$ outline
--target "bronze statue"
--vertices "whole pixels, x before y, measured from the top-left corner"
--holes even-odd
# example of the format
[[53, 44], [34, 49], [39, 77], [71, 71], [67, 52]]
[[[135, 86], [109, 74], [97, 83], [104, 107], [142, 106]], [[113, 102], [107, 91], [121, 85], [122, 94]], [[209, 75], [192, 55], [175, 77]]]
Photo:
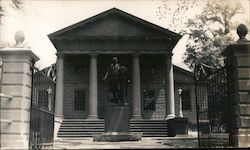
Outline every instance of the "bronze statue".
[[125, 66], [120, 66], [122, 65], [118, 64], [118, 60], [115, 56], [112, 60], [112, 63], [109, 67], [108, 65], [107, 71], [103, 80], [109, 79], [109, 84], [110, 92], [112, 92], [113, 98], [112, 97], [112, 102], [117, 103], [124, 103], [125, 96], [127, 93], [127, 70]]

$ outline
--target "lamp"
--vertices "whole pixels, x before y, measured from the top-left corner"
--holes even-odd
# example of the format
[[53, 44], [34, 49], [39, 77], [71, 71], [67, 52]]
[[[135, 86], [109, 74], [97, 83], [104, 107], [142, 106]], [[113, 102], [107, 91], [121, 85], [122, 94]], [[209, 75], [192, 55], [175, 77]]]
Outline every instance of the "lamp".
[[179, 113], [179, 117], [183, 118], [182, 105], [182, 89], [180, 88], [178, 89], [179, 99], [179, 104], [180, 102], [179, 107], [180, 105], [179, 109], [180, 107]]

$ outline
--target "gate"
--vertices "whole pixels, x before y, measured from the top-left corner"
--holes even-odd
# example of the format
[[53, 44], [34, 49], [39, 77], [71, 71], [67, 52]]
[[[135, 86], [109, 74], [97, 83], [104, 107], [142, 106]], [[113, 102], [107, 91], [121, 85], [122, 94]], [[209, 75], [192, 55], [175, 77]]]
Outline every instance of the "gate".
[[224, 67], [215, 71], [212, 71], [203, 65], [196, 65], [195, 70], [195, 83], [196, 101], [197, 117], [198, 139], [199, 143], [199, 147], [226, 147], [230, 145], [229, 139], [230, 135], [230, 113], [229, 100], [227, 90], [227, 74], [226, 67]]
[[31, 149], [35, 149], [48, 146], [52, 146], [53, 144], [54, 122], [54, 109], [55, 103], [54, 105], [55, 99], [55, 82], [42, 71], [40, 71], [36, 68], [32, 66], [32, 92], [31, 90], [32, 96], [31, 101], [30, 122], [30, 134], [29, 145]]

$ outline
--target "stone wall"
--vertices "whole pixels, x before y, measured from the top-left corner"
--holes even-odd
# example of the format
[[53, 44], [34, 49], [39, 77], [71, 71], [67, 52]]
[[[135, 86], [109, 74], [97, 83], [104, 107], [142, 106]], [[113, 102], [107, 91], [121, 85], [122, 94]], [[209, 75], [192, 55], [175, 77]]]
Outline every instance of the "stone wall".
[[[89, 58], [86, 54], [86, 56], [65, 56], [64, 59], [64, 104], [63, 108], [64, 112], [64, 118], [86, 118], [88, 114], [88, 104], [89, 84]], [[75, 95], [74, 91], [77, 90], [84, 90], [85, 92], [85, 110], [75, 110], [75, 105], [74, 101]]]
[[187, 71], [175, 66], [174, 68], [174, 72], [175, 90], [175, 111], [177, 118], [179, 115], [180, 105], [180, 101], [178, 91], [179, 87], [180, 88], [183, 90], [189, 90], [190, 92], [190, 100], [191, 109], [189, 110], [183, 110], [183, 117], [188, 118], [190, 123], [195, 124], [197, 124], [196, 111], [196, 107], [195, 90], [195, 83], [193, 75], [191, 72]]
[[191, 103], [190, 101], [191, 109], [189, 110], [185, 110], [181, 111], [183, 112], [183, 117], [188, 118], [190, 123], [195, 124], [197, 124], [196, 109], [195, 91], [195, 89], [194, 83], [192, 84], [185, 84], [177, 83], [179, 84], [175, 84], [175, 109], [176, 107], [175, 112], [177, 117], [179, 116], [180, 104], [179, 96], [178, 92], [178, 88], [181, 87], [182, 90], [188, 90], [190, 91], [190, 95]]
[[[145, 119], [158, 119], [163, 120], [166, 114], [166, 107], [165, 88], [165, 62], [164, 57], [156, 56], [150, 55], [152, 56], [142, 56], [140, 61], [141, 67], [141, 83], [142, 109], [142, 118]], [[155, 102], [155, 110], [145, 110], [144, 108], [144, 104], [143, 91], [145, 90], [154, 90]]]

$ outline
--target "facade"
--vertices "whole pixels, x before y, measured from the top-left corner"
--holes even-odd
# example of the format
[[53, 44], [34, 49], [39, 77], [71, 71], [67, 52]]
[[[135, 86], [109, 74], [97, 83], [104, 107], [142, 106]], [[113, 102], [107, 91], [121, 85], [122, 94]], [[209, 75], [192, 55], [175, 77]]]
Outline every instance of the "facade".
[[[180, 97], [178, 91], [180, 89], [182, 89], [182, 111], [185, 118], [188, 118], [190, 123], [192, 124], [196, 124], [196, 115], [195, 92], [195, 84], [194, 77], [193, 73], [181, 68], [174, 65], [173, 66], [174, 81], [175, 93], [175, 112], [176, 116], [180, 116]], [[158, 104], [160, 99], [155, 95], [155, 91], [157, 86], [156, 84], [155, 87], [147, 88], [147, 86], [144, 87], [143, 91], [141, 91], [143, 95], [142, 99], [143, 111], [143, 118], [148, 119], [164, 119], [164, 115], [157, 115], [156, 111], [166, 110], [165, 109], [165, 107], [159, 108], [160, 107], [155, 104]], [[81, 118], [86, 118], [86, 114], [89, 112], [86, 112], [87, 108], [86, 103], [86, 98], [84, 95], [81, 100], [81, 105], [76, 105], [77, 101], [76, 97], [73, 93], [73, 95], [71, 99], [73, 103], [74, 101], [72, 109], [68, 110], [69, 113], [67, 114], [68, 118], [73, 118], [77, 119]], [[56, 64], [55, 64], [43, 69], [43, 73], [50, 77], [52, 79], [56, 80]], [[41, 101], [45, 101], [43, 102], [39, 102], [43, 104], [48, 104], [48, 98], [47, 100], [48, 94], [47, 96], [46, 94], [42, 96], [45, 97], [38, 100]], [[104, 115], [104, 111], [100, 109], [98, 109], [99, 113], [99, 118], [103, 119]], [[78, 116], [70, 115], [77, 111], [81, 111], [85, 113], [82, 113]], [[74, 82], [77, 83], [80, 79], [78, 78], [73, 78]], [[151, 116], [146, 117], [150, 112], [155, 115], [151, 117]], [[154, 72], [150, 71], [149, 76], [154, 76]], [[107, 83], [105, 80], [107, 93], [109, 93]], [[77, 66], [80, 64], [74, 64]], [[71, 73], [75, 75], [77, 74], [73, 73]], [[78, 109], [83, 109], [81, 110], [76, 110]], [[85, 114], [85, 117], [83, 115], [81, 114]], [[81, 107], [82, 108], [77, 108], [77, 107]]]
[[[175, 117], [179, 112], [179, 107], [174, 106], [179, 104], [177, 89], [180, 87], [184, 89], [185, 96], [183, 100], [189, 101], [187, 105], [185, 104], [184, 116], [187, 115], [191, 117], [191, 121], [195, 123], [195, 114], [194, 101], [191, 102], [191, 98], [194, 99], [194, 87], [192, 73], [172, 65], [172, 51], [175, 46], [181, 37], [180, 35], [136, 17], [120, 10], [114, 8], [109, 10], [88, 19], [65, 28], [49, 35], [50, 39], [57, 50], [56, 73], [57, 71], [56, 86], [55, 115], [56, 122], [55, 127], [55, 133], [64, 119], [79, 119], [96, 120], [104, 118], [105, 110], [105, 104], [110, 103], [111, 95], [109, 90], [108, 81], [101, 80], [105, 75], [107, 68], [112, 62], [112, 57], [117, 57], [119, 64], [125, 66], [128, 71], [128, 87], [126, 100], [131, 108], [131, 120], [166, 120]], [[173, 76], [175, 71], [176, 77]]]

